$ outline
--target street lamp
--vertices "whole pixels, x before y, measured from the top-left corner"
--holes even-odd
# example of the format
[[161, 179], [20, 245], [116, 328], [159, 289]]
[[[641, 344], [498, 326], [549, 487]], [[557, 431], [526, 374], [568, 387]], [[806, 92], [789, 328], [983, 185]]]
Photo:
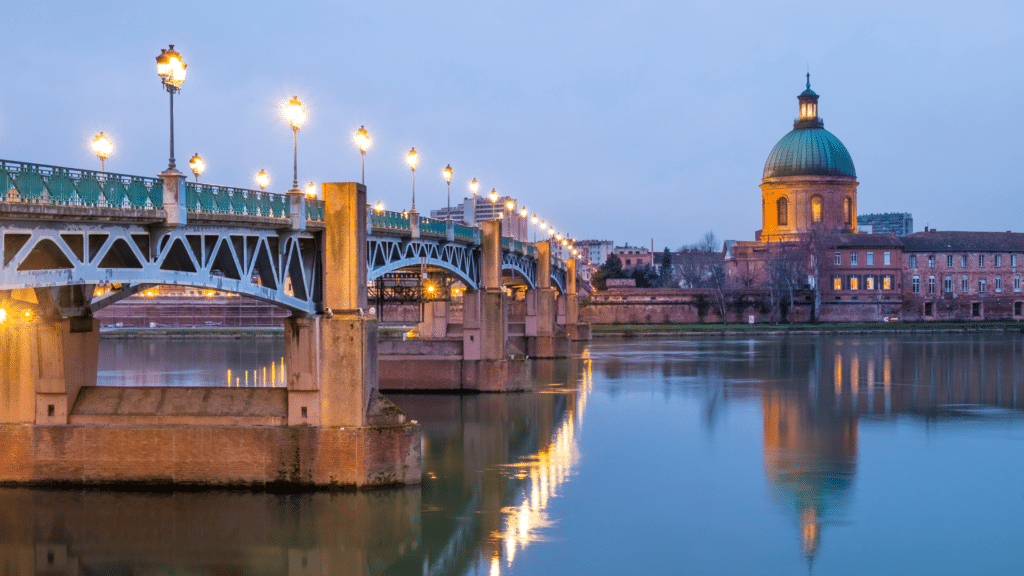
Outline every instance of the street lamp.
[[476, 225], [477, 211], [477, 195], [479, 188], [479, 183], [475, 178], [470, 182], [469, 187], [473, 195], [472, 198], [472, 205], [470, 218], [464, 220], [471, 225]]
[[539, 221], [537, 214], [534, 214], [531, 219], [531, 221], [533, 225], [533, 233], [534, 243], [536, 240], [536, 228], [538, 224], [538, 219]]
[[375, 205], [373, 210], [379, 214], [383, 212], [384, 210], [384, 206], [382, 202], [383, 201], [378, 201]]
[[450, 203], [450, 185], [453, 173], [450, 163], [443, 171], [443, 174], [446, 180], [447, 184], [448, 205], [447, 210], [447, 215], [446, 219], [451, 219], [451, 215], [450, 212], [451, 208]]
[[469, 187], [474, 196], [474, 198], [477, 194], [479, 189], [479, 185], [478, 181], [474, 178], [469, 185]]
[[371, 139], [363, 125], [354, 135], [353, 139], [361, 153], [361, 174], [362, 178], [361, 183], [365, 185], [365, 154], [371, 145], [372, 143]]
[[317, 195], [316, 187], [314, 182], [309, 182], [306, 188], [305, 192], [308, 199], [316, 199]]
[[92, 141], [92, 148], [95, 153], [101, 160], [101, 172], [105, 172], [105, 160], [111, 155], [113, 145], [110, 139], [101, 131]]
[[419, 159], [418, 154], [413, 147], [410, 152], [407, 154], [406, 159], [407, 164], [411, 167], [412, 173], [412, 202], [411, 211], [415, 211], [415, 172]]
[[270, 179], [269, 175], [262, 169], [255, 177], [256, 183], [261, 187], [261, 191], [265, 191], [265, 188], [269, 185]]
[[298, 97], [293, 95], [293, 98], [285, 104], [282, 111], [286, 120], [288, 120], [293, 130], [293, 184], [292, 191], [299, 191], [297, 176], [297, 134], [302, 124], [307, 120], [307, 113]]
[[205, 169], [205, 163], [201, 157], [196, 153], [190, 160], [189, 165], [191, 170], [194, 174], [196, 179], [196, 183], [198, 183], [198, 179], [199, 177]]
[[182, 60], [180, 54], [174, 50], [174, 45], [169, 45], [169, 49], [161, 49], [161, 54], [156, 57], [157, 62], [158, 74], [161, 78], [164, 88], [168, 91], [170, 98], [170, 154], [168, 172], [177, 172], [175, 163], [174, 152], [173, 94], [180, 91], [181, 85], [185, 79], [187, 66]]

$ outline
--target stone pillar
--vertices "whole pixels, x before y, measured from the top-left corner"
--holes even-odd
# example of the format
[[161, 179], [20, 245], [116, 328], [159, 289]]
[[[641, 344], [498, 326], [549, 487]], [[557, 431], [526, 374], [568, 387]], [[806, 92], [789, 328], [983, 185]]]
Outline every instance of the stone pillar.
[[366, 284], [366, 188], [358, 183], [324, 183], [323, 187], [325, 210], [323, 285], [323, 315], [286, 319], [286, 367], [288, 371], [289, 424], [329, 427], [366, 425], [371, 404], [375, 402], [378, 387], [376, 322], [362, 315], [367, 303]]
[[551, 246], [550, 241], [536, 242], [537, 262], [537, 279], [535, 324], [536, 322], [535, 338], [528, 338], [528, 355], [537, 358], [549, 358], [556, 357], [557, 348], [555, 338], [556, 302], [555, 290], [551, 285]]
[[432, 301], [423, 304], [423, 318], [417, 327], [417, 331], [421, 339], [441, 339], [447, 336], [450, 306], [448, 301]]
[[481, 221], [481, 242], [480, 275], [481, 279], [480, 290], [474, 291], [467, 290], [464, 294], [463, 355], [464, 360], [497, 360], [503, 358], [507, 331], [505, 294], [501, 287], [501, 250], [500, 221]]
[[170, 227], [187, 225], [187, 209], [186, 176], [176, 170], [168, 170], [158, 175], [163, 181], [163, 208], [166, 214], [166, 224]]
[[420, 223], [419, 212], [414, 209], [408, 213], [409, 222], [410, 224], [411, 238], [416, 239], [420, 238]]
[[68, 424], [68, 415], [82, 386], [95, 386], [97, 377], [99, 334], [99, 321], [91, 317], [52, 320], [41, 319], [22, 322], [9, 320], [0, 327], [4, 344], [0, 352], [0, 423], [63, 425]]
[[307, 213], [306, 195], [300, 190], [292, 189], [287, 192], [286, 195], [289, 211], [289, 217], [292, 230], [300, 231], [306, 229]]

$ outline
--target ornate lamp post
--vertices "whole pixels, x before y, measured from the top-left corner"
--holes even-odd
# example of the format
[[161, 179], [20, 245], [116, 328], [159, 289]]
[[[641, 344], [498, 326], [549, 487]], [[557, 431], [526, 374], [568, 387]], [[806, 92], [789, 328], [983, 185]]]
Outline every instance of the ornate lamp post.
[[203, 159], [196, 153], [190, 160], [189, 165], [191, 170], [194, 174], [196, 179], [196, 183], [198, 183], [198, 179], [205, 169], [205, 163]]
[[92, 149], [101, 161], [101, 173], [105, 173], [105, 160], [111, 155], [113, 145], [110, 139], [101, 131], [92, 141]]
[[158, 74], [161, 78], [164, 88], [168, 91], [170, 98], [170, 154], [168, 172], [177, 172], [175, 163], [174, 152], [173, 94], [179, 92], [186, 75], [186, 65], [182, 60], [180, 54], [174, 50], [174, 45], [169, 45], [169, 49], [161, 49], [161, 54], [156, 57], [157, 62]]
[[536, 240], [536, 228], [538, 224], [538, 217], [535, 213], [532, 217], [531, 221], [533, 225], [533, 233], [534, 243]]
[[372, 143], [371, 139], [364, 126], [361, 126], [359, 130], [354, 134], [353, 139], [361, 153], [361, 183], [365, 185], [365, 155]]
[[520, 209], [519, 213], [521, 220], [522, 229], [524, 233], [523, 242], [528, 242], [528, 221], [527, 217], [528, 213], [528, 209], [524, 206]]
[[382, 202], [383, 201], [378, 201], [373, 208], [375, 212], [379, 214], [383, 212], [384, 210], [384, 206]]
[[307, 186], [305, 191], [307, 199], [314, 200], [317, 198], [317, 194], [316, 187], [314, 182], [310, 182]]
[[475, 225], [476, 223], [477, 194], [479, 189], [479, 183], [475, 178], [470, 182], [469, 187], [473, 195], [472, 198], [472, 206], [471, 217], [466, 221], [471, 225]]
[[512, 229], [514, 212], [515, 204], [512, 200], [508, 200], [505, 204], [505, 209], [507, 209], [509, 213], [509, 216], [507, 220], [506, 229], [510, 238], [512, 235]]
[[270, 179], [269, 175], [262, 169], [255, 177], [255, 182], [261, 187], [261, 191], [265, 191], [265, 188], [269, 185]]
[[411, 167], [412, 173], [412, 202], [411, 211], [416, 213], [415, 198], [415, 172], [419, 159], [418, 154], [413, 147], [410, 152], [407, 154], [406, 159], [407, 164]]
[[291, 191], [298, 192], [300, 191], [297, 178], [297, 133], [307, 118], [307, 114], [301, 102], [295, 95], [294, 97], [283, 106], [283, 115], [293, 129], [293, 186]]
[[453, 173], [450, 163], [443, 171], [443, 174], [446, 180], [447, 186], [447, 208], [446, 219], [449, 220], [451, 219], [451, 215], [450, 211], [451, 207], [450, 202], [450, 185]]

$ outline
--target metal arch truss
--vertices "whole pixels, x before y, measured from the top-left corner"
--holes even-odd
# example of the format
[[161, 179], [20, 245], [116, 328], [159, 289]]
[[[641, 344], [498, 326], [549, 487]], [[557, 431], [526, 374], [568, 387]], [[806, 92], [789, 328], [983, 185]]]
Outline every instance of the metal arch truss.
[[417, 268], [424, 264], [446, 270], [463, 282], [470, 289], [477, 289], [479, 285], [479, 255], [475, 246], [465, 245], [457, 243], [440, 243], [435, 241], [422, 239], [404, 239], [393, 237], [377, 237], [369, 236], [367, 240], [367, 281], [374, 280], [386, 274], [404, 269]]
[[[178, 285], [235, 293], [276, 304], [296, 312], [313, 314], [322, 308], [320, 239], [318, 233], [224, 226], [186, 226], [175, 228], [157, 228], [131, 224], [7, 222], [0, 232], [0, 289], [86, 287], [85, 301], [71, 307], [80, 311], [101, 309], [150, 285]], [[93, 296], [92, 289], [94, 285], [108, 285], [115, 288], [99, 296]]]
[[535, 259], [513, 252], [502, 252], [502, 262], [501, 266], [502, 272], [509, 271], [516, 273], [524, 279], [531, 290], [537, 288], [537, 263]]

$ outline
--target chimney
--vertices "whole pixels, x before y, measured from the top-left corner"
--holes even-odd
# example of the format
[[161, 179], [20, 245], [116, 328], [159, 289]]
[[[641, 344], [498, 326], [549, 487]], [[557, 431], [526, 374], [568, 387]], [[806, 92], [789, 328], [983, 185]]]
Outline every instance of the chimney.
[[924, 232], [929, 232], [929, 227], [926, 225], [924, 228]]

